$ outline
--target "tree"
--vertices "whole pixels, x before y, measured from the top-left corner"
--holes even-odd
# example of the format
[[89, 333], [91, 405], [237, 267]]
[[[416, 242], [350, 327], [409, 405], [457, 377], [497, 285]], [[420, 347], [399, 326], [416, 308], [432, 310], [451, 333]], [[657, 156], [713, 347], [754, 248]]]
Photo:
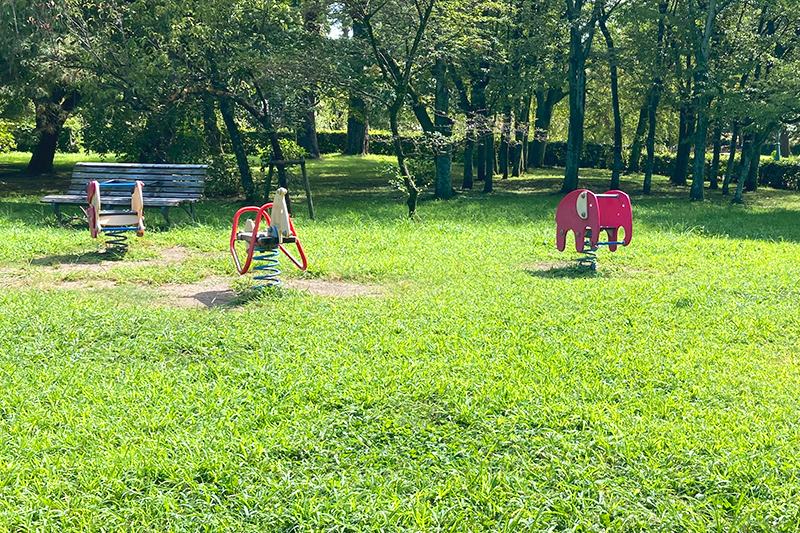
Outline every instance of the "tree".
[[[694, 140], [694, 163], [692, 185], [690, 191], [690, 200], [703, 200], [703, 195], [706, 139], [708, 134], [708, 110], [710, 98], [710, 88], [708, 87], [709, 73], [708, 74], [711, 39], [718, 14], [728, 3], [724, 1], [718, 4], [716, 0], [708, 0], [705, 4], [705, 22], [695, 54], [695, 66], [693, 74], [694, 88], [694, 104], [697, 114], [697, 125]], [[694, 13], [695, 7], [694, 0], [689, 0], [690, 13]]]
[[[413, 71], [419, 59], [420, 49], [436, 0], [398, 0], [374, 4], [370, 0], [356, 1], [347, 4], [352, 19], [364, 28], [367, 41], [372, 51], [386, 89], [382, 99], [388, 110], [390, 125], [399, 174], [408, 195], [407, 204], [410, 218], [416, 215], [419, 189], [406, 164], [406, 156], [403, 149], [399, 126], [399, 113], [406, 100], [414, 94], [411, 82]], [[433, 128], [430, 119], [420, 114], [421, 110], [418, 99], [414, 109], [417, 116], [424, 123], [423, 128], [430, 132]], [[397, 58], [392, 54], [392, 50], [400, 50]]]
[[65, 30], [60, 13], [55, 4], [26, 2], [11, 0], [0, 5], [0, 35], [0, 86], [6, 89], [10, 98], [17, 106], [20, 100], [29, 99], [34, 107], [38, 140], [27, 168], [28, 173], [34, 175], [52, 173], [57, 141], [66, 120], [76, 109], [82, 100], [81, 78], [80, 73], [63, 67], [72, 52], [72, 42], [65, 38]]
[[586, 61], [590, 54], [597, 21], [601, 16], [603, 5], [602, 0], [595, 0], [590, 12], [587, 13], [585, 0], [566, 0], [566, 15], [570, 25], [569, 68], [568, 72], [569, 92], [569, 127], [567, 145], [565, 175], [561, 191], [565, 193], [577, 189], [580, 158], [583, 147], [586, 96]]

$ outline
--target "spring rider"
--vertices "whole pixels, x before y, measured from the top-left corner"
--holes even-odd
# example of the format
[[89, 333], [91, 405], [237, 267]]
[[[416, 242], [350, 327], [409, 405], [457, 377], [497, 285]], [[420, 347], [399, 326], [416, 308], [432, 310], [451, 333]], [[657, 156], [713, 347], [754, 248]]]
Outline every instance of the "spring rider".
[[[260, 207], [250, 206], [239, 209], [234, 216], [230, 240], [230, 249], [237, 270], [241, 276], [248, 271], [254, 261], [262, 263], [251, 267], [259, 273], [253, 279], [265, 282], [260, 286], [275, 287], [280, 285], [279, 251], [283, 252], [295, 266], [304, 271], [308, 268], [307, 259], [299, 238], [289, 215], [285, 197], [288, 191], [282, 187], [277, 190], [273, 201]], [[236, 242], [246, 242], [247, 253], [244, 265], [241, 264], [236, 249]], [[255, 219], [247, 219], [243, 229], [238, 228], [240, 216], [246, 212], [256, 212]], [[284, 245], [295, 243], [301, 260], [296, 259]], [[262, 217], [266, 223], [262, 225]], [[271, 209], [271, 215], [266, 212]]]
[[[596, 194], [584, 188], [571, 192], [564, 197], [557, 208], [556, 219], [557, 228], [556, 243], [559, 251], [565, 250], [567, 231], [572, 230], [574, 234], [576, 251], [585, 255], [577, 259], [578, 264], [596, 270], [597, 249], [601, 246], [607, 246], [611, 252], [615, 251], [618, 245], [628, 246], [632, 237], [632, 215], [630, 199], [626, 193], [618, 190], [612, 190], [602, 194]], [[606, 231], [608, 241], [604, 242], [599, 241], [602, 229]], [[617, 240], [620, 226], [624, 231], [624, 237], [622, 241]]]
[[[127, 232], [134, 230], [139, 237], [144, 235], [145, 228], [143, 220], [143, 182], [138, 180], [133, 182], [111, 181], [101, 183], [97, 181], [90, 181], [87, 185], [87, 198], [88, 206], [86, 213], [92, 238], [97, 238], [102, 231], [107, 237], [106, 245], [122, 249], [126, 248]], [[132, 191], [130, 209], [101, 209], [101, 193], [102, 189], [128, 189]]]

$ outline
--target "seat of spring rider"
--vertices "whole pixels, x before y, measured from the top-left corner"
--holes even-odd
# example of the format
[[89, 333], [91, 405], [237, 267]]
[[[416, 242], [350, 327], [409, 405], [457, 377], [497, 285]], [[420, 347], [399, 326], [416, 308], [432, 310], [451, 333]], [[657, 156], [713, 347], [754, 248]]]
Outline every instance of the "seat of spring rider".
[[[280, 244], [285, 243], [296, 243], [296, 237], [292, 235], [285, 236], [280, 243], [277, 236], [274, 232], [264, 232], [260, 231], [257, 235], [256, 240], [256, 244], [260, 246], [267, 246], [276, 247]], [[236, 240], [243, 241], [251, 244], [253, 237], [253, 232], [239, 231], [236, 236]]]
[[101, 226], [106, 227], [137, 226], [139, 220], [137, 211], [127, 210], [101, 210], [99, 213], [99, 219]]
[[[630, 217], [630, 205], [628, 197], [610, 191], [609, 193], [595, 195], [597, 199], [599, 211], [599, 221], [600, 229], [605, 230], [616, 230], [620, 227], [626, 228], [625, 220]], [[626, 233], [630, 233], [629, 229]]]

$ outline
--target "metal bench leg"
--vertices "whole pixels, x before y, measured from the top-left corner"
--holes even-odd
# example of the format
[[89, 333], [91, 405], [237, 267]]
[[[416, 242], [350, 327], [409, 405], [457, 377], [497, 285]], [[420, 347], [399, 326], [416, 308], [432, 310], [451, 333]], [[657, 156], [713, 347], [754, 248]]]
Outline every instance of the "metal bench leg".
[[170, 226], [173, 225], [172, 224], [169, 218], [168, 213], [168, 207], [160, 207], [161, 211], [169, 227]]
[[192, 202], [187, 205], [189, 205], [188, 209], [185, 204], [180, 204], [183, 209], [190, 217], [193, 222], [196, 222], [194, 204], [194, 202]]
[[60, 207], [58, 203], [53, 202], [51, 205], [52, 205], [53, 212], [54, 212], [57, 218], [57, 221], [61, 224], [63, 223], [62, 218], [62, 216], [60, 211]]

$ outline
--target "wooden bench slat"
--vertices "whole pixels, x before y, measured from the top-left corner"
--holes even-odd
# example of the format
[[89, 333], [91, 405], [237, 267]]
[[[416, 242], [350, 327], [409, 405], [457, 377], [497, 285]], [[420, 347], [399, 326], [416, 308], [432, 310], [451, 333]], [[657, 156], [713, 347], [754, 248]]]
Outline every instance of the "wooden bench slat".
[[135, 168], [160, 169], [207, 169], [209, 165], [201, 164], [169, 164], [147, 163], [115, 163], [93, 162], [78, 162], [75, 167], [98, 167], [121, 168]]
[[[196, 180], [192, 181], [166, 180], [138, 180], [143, 182], [145, 186], [152, 187], [203, 187], [205, 182]], [[75, 190], [84, 189], [87, 184], [94, 180], [88, 179], [83, 179], [77, 180], [77, 179], [70, 182], [70, 188]], [[106, 179], [102, 182], [105, 183]]]
[[103, 181], [108, 181], [114, 179], [121, 181], [139, 179], [143, 181], [157, 181], [161, 180], [172, 181], [186, 181], [191, 182], [200, 181], [204, 181], [204, 175], [199, 174], [195, 175], [181, 174], [180, 175], [163, 173], [161, 174], [143, 174], [139, 172], [121, 173], [117, 172], [97, 173], [97, 174], [82, 172], [75, 172], [72, 176], [76, 179], [81, 179]]
[[[185, 193], [199, 196], [202, 193], [203, 187], [193, 187], [189, 188], [173, 187], [166, 188], [160, 187], [148, 187], [146, 184], [143, 189], [148, 189], [143, 193], [151, 195], [156, 193], [160, 194]], [[85, 194], [85, 189], [80, 187], [68, 190], [68, 194]], [[110, 196], [124, 196], [119, 194], [113, 194]]]
[[[41, 199], [40, 202], [45, 203], [75, 204], [86, 205], [86, 195], [52, 195]], [[188, 199], [150, 198], [144, 198], [144, 205], [149, 207], [156, 206], [176, 207], [183, 203], [187, 202], [194, 203], [199, 199]], [[102, 204], [107, 205], [130, 205], [130, 198], [112, 197], [102, 198]]]
[[[167, 188], [159, 187], [149, 187], [145, 184], [143, 193], [151, 195], [156, 194], [165, 194], [182, 193], [199, 196], [202, 192], [202, 187], [190, 187], [192, 188], [184, 187], [171, 187]], [[85, 189], [78, 187], [79, 188], [70, 189], [66, 194], [85, 194]], [[119, 194], [111, 194], [111, 196], [126, 196]], [[107, 195], [102, 193], [101, 197]]]
[[153, 168], [131, 167], [94, 167], [76, 166], [73, 171], [92, 174], [103, 173], [138, 173], [155, 175], [164, 174], [185, 174], [192, 175], [203, 174], [207, 171], [202, 168], [191, 168], [187, 169], [181, 168]]

